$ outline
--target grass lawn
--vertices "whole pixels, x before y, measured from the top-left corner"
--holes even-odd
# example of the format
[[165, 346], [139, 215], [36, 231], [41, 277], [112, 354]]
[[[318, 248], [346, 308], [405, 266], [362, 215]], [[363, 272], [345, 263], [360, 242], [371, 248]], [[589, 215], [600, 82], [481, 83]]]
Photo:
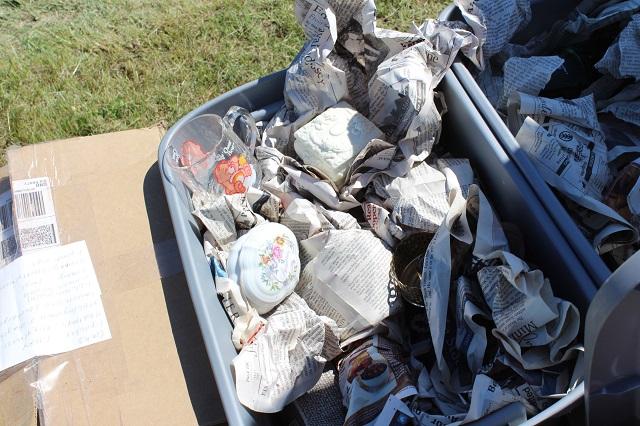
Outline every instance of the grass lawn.
[[[126, 0], [94, 1], [88, 0], [0, 0], [0, 165], [4, 164], [6, 147], [13, 144], [25, 145], [42, 141], [148, 126], [161, 121], [169, 126], [181, 116], [207, 100], [241, 84], [286, 66], [302, 46], [303, 36], [293, 14], [294, 0], [174, 0], [170, 1]], [[378, 24], [383, 27], [407, 30], [412, 22], [436, 16], [448, 2], [444, 0], [378, 0]]]

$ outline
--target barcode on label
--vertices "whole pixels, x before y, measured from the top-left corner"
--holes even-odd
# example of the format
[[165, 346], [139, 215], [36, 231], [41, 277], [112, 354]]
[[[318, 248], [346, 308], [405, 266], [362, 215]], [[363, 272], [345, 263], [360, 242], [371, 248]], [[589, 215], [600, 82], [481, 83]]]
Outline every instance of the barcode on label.
[[23, 250], [28, 248], [58, 244], [57, 243], [55, 228], [53, 224], [46, 224], [38, 226], [20, 229], [20, 240]]
[[57, 224], [52, 194], [52, 188], [48, 177], [19, 180], [15, 180], [11, 182], [13, 193], [13, 202], [15, 217], [16, 238], [18, 242], [18, 249], [22, 252], [58, 245], [60, 240]]
[[33, 218], [43, 216], [46, 214], [44, 199], [42, 191], [35, 191], [33, 192], [19, 193], [15, 194], [16, 212], [18, 219], [24, 219]]
[[1, 232], [13, 226], [12, 209], [12, 202], [10, 199], [7, 204], [0, 205], [0, 232]]

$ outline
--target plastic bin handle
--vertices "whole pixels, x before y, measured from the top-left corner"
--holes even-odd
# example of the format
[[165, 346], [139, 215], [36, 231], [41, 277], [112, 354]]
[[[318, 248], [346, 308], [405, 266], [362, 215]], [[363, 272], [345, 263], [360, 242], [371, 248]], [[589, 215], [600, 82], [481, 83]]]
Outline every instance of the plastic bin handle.
[[628, 424], [640, 422], [640, 413], [634, 412], [636, 404], [640, 399], [640, 331], [640, 250], [632, 256], [622, 265], [611, 274], [598, 291], [589, 308], [585, 324], [585, 391], [587, 422], [591, 424]]
[[244, 124], [244, 131], [241, 138], [249, 149], [249, 153], [253, 155], [259, 135], [255, 120], [251, 113], [242, 107], [232, 106], [225, 115], [222, 120], [228, 125], [229, 129], [233, 130], [237, 119], [241, 118]]

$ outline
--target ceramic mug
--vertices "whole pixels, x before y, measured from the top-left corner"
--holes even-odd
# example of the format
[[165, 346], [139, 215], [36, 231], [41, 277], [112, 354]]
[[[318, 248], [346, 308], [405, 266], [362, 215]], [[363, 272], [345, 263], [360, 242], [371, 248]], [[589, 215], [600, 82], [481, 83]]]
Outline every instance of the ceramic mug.
[[[215, 195], [229, 195], [246, 192], [249, 187], [258, 185], [260, 181], [260, 169], [254, 158], [254, 151], [258, 133], [254, 119], [247, 110], [235, 106], [230, 108], [224, 117], [213, 114], [206, 114], [195, 117], [181, 127], [167, 147], [165, 154], [165, 159], [181, 180], [192, 191]], [[243, 123], [243, 141], [234, 131], [234, 125], [239, 117]]]

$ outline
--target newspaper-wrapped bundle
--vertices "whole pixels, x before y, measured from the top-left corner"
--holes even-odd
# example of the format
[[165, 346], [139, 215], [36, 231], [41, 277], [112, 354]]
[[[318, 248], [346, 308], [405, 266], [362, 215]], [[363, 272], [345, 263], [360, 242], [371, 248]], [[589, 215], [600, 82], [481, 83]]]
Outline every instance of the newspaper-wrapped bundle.
[[424, 153], [428, 155], [432, 146], [439, 139], [440, 122], [433, 96], [433, 91], [455, 59], [457, 52], [461, 50], [473, 58], [478, 44], [474, 36], [465, 30], [451, 28], [437, 21], [427, 21], [420, 27], [415, 27], [414, 31], [423, 36], [425, 40], [415, 44], [389, 57], [379, 64], [369, 83], [369, 118], [386, 133], [389, 142], [398, 142], [406, 158]]
[[193, 213], [204, 225], [212, 237], [212, 247], [214, 246], [222, 251], [228, 250], [233, 242], [237, 239], [237, 235], [234, 218], [227, 204], [227, 196], [223, 196], [215, 199], [205, 199], [200, 197], [200, 194], [196, 193], [193, 198], [194, 209]]
[[282, 215], [279, 222], [286, 226], [293, 231], [299, 241], [307, 239], [321, 232], [336, 229], [360, 229], [360, 226], [355, 218], [351, 214], [344, 212], [327, 209], [319, 203], [315, 204], [304, 198], [299, 198], [292, 201]]
[[397, 142], [402, 146], [412, 142], [412, 146], [403, 150], [405, 157], [412, 155], [420, 155], [423, 157], [415, 160], [421, 161], [429, 154], [433, 145], [439, 137], [440, 127], [440, 115], [433, 100], [432, 92], [442, 75], [434, 75], [429, 63], [429, 55], [435, 55], [426, 42], [421, 42], [397, 54], [380, 64], [375, 74], [369, 84], [370, 118], [386, 135], [389, 142]]
[[392, 247], [397, 241], [403, 239], [407, 232], [426, 231], [435, 232], [449, 208], [448, 199], [451, 189], [456, 188], [466, 190], [473, 182], [475, 176], [467, 159], [436, 159], [435, 167], [424, 161], [408, 171], [405, 176], [392, 176], [373, 167], [367, 167], [376, 163], [384, 154], [377, 157], [373, 156], [357, 165], [358, 175], [356, 183], [366, 181], [372, 185], [365, 195], [364, 211], [365, 217], [376, 234]]
[[361, 230], [337, 230], [321, 233], [310, 239], [301, 242], [301, 246], [314, 255], [306, 265], [303, 271], [296, 291], [314, 311], [334, 319], [339, 327], [338, 336], [343, 346], [373, 333], [375, 329], [384, 319], [397, 312], [401, 306], [401, 301], [390, 281], [389, 274], [392, 254], [371, 231]]
[[322, 374], [325, 363], [340, 353], [337, 340], [331, 331], [335, 324], [330, 319], [318, 316], [300, 297], [293, 293], [271, 313], [266, 318], [266, 324], [249, 345], [245, 345], [233, 362], [237, 394], [241, 403], [251, 409], [260, 412], [276, 412], [282, 410], [284, 406], [304, 393], [316, 383]]
[[375, 193], [383, 200], [383, 207], [390, 212], [390, 219], [393, 223], [416, 229], [435, 232], [445, 215], [448, 208], [446, 185], [446, 177], [442, 172], [423, 161], [407, 173], [405, 177], [390, 178], [385, 175], [380, 175], [374, 182]]
[[[338, 1], [333, 8], [327, 1], [296, 1], [296, 15], [307, 37], [307, 43], [288, 69], [285, 85], [285, 99], [294, 110], [298, 117], [306, 115], [313, 116], [345, 97], [347, 92], [347, 84], [344, 72], [333, 66], [329, 57], [334, 47], [338, 32], [338, 23], [337, 16], [350, 16], [354, 14], [353, 6], [357, 7], [356, 2]], [[336, 14], [336, 5], [342, 13]]]
[[[291, 117], [295, 116], [294, 130], [328, 107], [342, 100], [350, 101], [362, 114], [367, 115], [368, 105], [366, 94], [366, 86], [370, 73], [375, 72], [379, 63], [421, 39], [418, 35], [376, 28], [375, 17], [375, 6], [372, 0], [359, 1], [345, 0], [296, 0], [296, 16], [304, 31], [308, 41], [287, 70], [285, 89], [286, 110], [293, 111], [293, 115], [282, 113], [277, 120], [286, 126], [294, 122]], [[272, 126], [267, 126], [267, 138], [290, 137], [290, 132], [279, 132]]]
[[455, 22], [432, 20], [426, 20], [420, 27], [414, 26], [414, 32], [422, 35], [425, 39], [429, 41], [435, 51], [439, 52], [439, 56], [438, 60], [445, 68], [449, 68], [455, 59], [458, 50], [471, 61], [480, 67], [481, 55], [480, 43], [478, 39], [473, 33], [469, 31], [469, 27], [460, 22]]
[[[263, 133], [263, 147], [276, 148], [286, 155], [292, 155], [292, 143], [293, 133], [321, 112], [343, 100], [349, 101], [360, 112], [387, 132], [387, 139], [402, 155], [393, 149], [388, 154], [395, 160], [387, 165], [391, 176], [404, 176], [414, 163], [425, 159], [439, 138], [442, 114], [447, 110], [439, 96], [434, 100], [434, 90], [460, 50], [474, 61], [478, 54], [478, 40], [471, 32], [451, 24], [430, 20], [419, 27], [414, 27], [414, 34], [376, 28], [374, 1], [326, 0], [297, 0], [296, 15], [305, 32], [307, 43], [288, 69], [285, 81], [285, 106], [267, 124]], [[291, 179], [299, 189], [308, 190], [330, 208], [342, 210], [353, 208], [351, 196], [366, 184], [361, 180], [337, 194], [334, 188], [321, 182], [322, 177], [293, 166]], [[265, 181], [273, 183], [273, 175], [266, 174]], [[256, 154], [264, 159], [266, 150]]]

